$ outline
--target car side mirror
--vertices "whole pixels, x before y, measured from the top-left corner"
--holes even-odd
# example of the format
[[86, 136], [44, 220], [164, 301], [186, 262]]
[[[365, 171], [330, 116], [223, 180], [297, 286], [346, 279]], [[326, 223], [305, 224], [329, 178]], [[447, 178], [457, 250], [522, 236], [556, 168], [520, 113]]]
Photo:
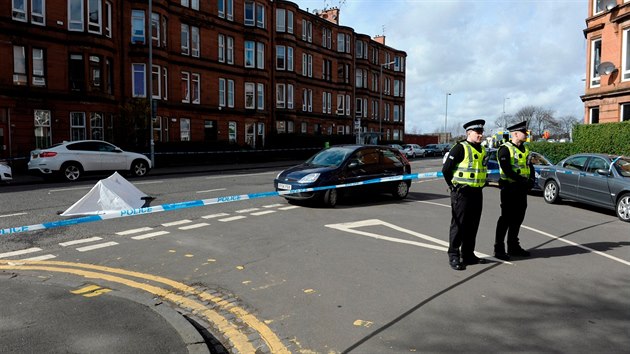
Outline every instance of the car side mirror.
[[355, 159], [354, 159], [349, 162], [348, 166], [350, 169], [357, 168], [359, 165], [359, 161]]
[[605, 176], [610, 176], [610, 171], [607, 169], [597, 169], [596, 172], [597, 174]]

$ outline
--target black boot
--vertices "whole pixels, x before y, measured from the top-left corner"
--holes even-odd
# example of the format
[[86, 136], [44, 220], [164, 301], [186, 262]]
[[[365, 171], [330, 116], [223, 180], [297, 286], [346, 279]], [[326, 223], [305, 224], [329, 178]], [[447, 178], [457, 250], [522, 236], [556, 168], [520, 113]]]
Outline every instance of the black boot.
[[465, 264], [460, 261], [459, 257], [453, 257], [455, 256], [451, 257], [450, 258], [449, 263], [452, 269], [460, 271], [461, 270], [465, 270]]

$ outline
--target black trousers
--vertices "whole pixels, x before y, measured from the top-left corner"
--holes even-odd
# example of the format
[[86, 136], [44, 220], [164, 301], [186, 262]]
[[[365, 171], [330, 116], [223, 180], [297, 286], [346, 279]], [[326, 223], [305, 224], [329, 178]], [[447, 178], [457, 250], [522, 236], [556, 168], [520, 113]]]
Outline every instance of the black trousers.
[[450, 259], [460, 256], [465, 259], [474, 257], [474, 251], [477, 233], [482, 212], [483, 202], [483, 197], [482, 188], [465, 186], [451, 192], [451, 206], [452, 218], [450, 226], [448, 254]]
[[520, 248], [519, 240], [518, 236], [521, 225], [524, 219], [527, 207], [527, 197], [528, 187], [520, 183], [510, 183], [506, 182], [501, 184], [500, 198], [501, 196], [501, 214], [497, 222], [495, 240], [494, 251], [502, 253], [505, 252], [505, 238], [507, 232], [507, 246], [508, 252]]

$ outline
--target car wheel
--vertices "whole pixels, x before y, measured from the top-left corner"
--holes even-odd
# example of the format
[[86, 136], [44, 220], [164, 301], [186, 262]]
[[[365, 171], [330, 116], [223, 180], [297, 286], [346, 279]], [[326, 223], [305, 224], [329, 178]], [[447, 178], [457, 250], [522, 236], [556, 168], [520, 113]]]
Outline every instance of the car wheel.
[[409, 192], [410, 186], [410, 182], [406, 181], [399, 181], [395, 186], [395, 187], [392, 193], [393, 197], [397, 199], [402, 199], [406, 198]]
[[626, 193], [619, 198], [616, 205], [616, 213], [619, 219], [626, 222], [630, 222], [630, 193]]
[[425, 158], [427, 157], [427, 153], [425, 152], [423, 152], [422, 157]]
[[414, 158], [415, 160], [416, 156], [416, 153], [414, 153], [416, 152], [412, 153], [412, 158]]
[[545, 184], [544, 193], [544, 199], [547, 203], [551, 204], [555, 203], [560, 200], [559, 195], [559, 188], [557, 184], [554, 180], [550, 180]]
[[131, 169], [130, 171], [133, 176], [140, 177], [144, 176], [149, 172], [148, 163], [147, 165], [146, 161], [141, 160], [137, 160], [132, 163]]
[[338, 199], [338, 193], [336, 189], [329, 189], [327, 190], [326, 190], [323, 197], [323, 201], [324, 205], [328, 207], [333, 208], [336, 206]]
[[80, 165], [78, 163], [70, 162], [72, 163], [67, 163], [63, 165], [60, 171], [63, 178], [67, 181], [72, 182], [76, 181], [80, 178], [82, 174], [82, 170]]

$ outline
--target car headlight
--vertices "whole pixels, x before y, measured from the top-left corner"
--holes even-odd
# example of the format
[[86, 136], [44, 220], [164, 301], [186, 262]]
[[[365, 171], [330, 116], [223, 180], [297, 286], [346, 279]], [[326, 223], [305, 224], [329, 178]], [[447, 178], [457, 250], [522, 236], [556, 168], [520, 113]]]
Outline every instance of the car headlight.
[[321, 173], [312, 173], [305, 176], [298, 181], [298, 183], [305, 184], [312, 183], [316, 181], [319, 178], [320, 174]]

